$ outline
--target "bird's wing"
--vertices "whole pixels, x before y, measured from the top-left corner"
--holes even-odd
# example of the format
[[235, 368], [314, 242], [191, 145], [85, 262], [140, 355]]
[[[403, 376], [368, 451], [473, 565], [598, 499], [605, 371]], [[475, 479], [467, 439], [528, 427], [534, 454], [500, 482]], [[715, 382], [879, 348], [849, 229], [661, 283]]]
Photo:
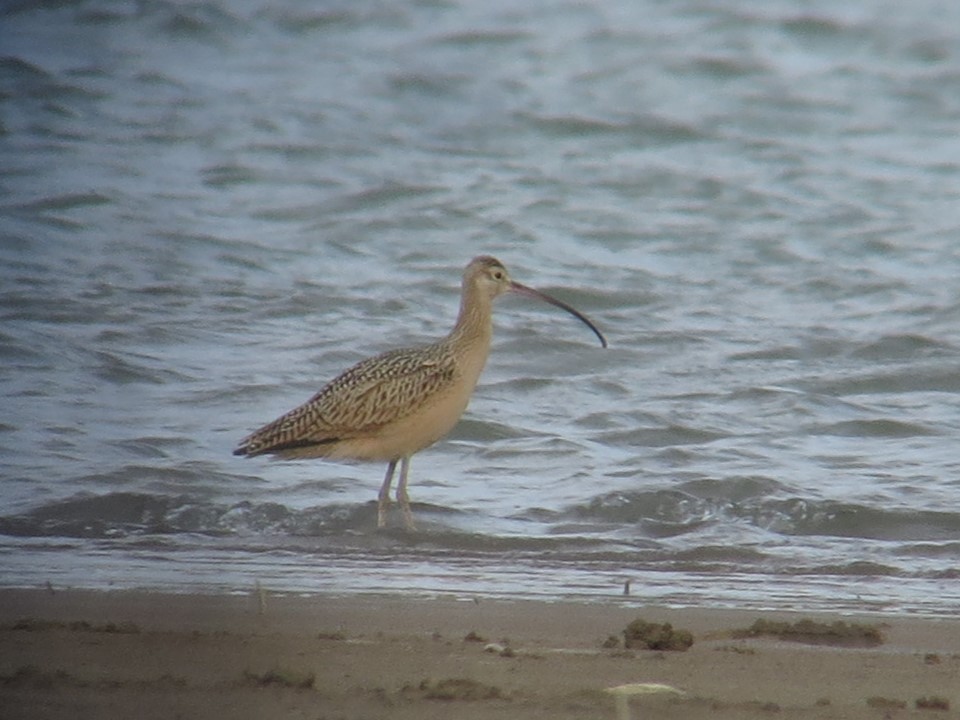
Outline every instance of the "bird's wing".
[[328, 443], [369, 434], [390, 423], [400, 420], [414, 412], [438, 393], [453, 384], [458, 372], [455, 358], [448, 352], [427, 352], [420, 350], [395, 350], [360, 362], [330, 382], [308, 401], [253, 433], [241, 442], [238, 453], [252, 455], [307, 445]]

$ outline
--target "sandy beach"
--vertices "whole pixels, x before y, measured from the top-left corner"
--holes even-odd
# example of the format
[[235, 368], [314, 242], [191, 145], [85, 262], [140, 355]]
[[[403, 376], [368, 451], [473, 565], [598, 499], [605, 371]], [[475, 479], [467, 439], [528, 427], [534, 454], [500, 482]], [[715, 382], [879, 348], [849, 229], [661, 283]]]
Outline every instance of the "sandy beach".
[[[334, 718], [338, 720], [380, 718], [753, 718], [960, 718], [960, 622], [874, 616], [859, 618], [703, 610], [462, 598], [279, 596], [264, 592], [230, 596], [174, 595], [128, 591], [102, 592], [46, 590], [0, 590], [0, 715], [4, 718]], [[835, 621], [879, 629], [883, 641], [875, 645], [828, 633], [816, 645], [772, 636], [741, 637], [738, 632], [760, 620], [795, 622], [805, 617], [830, 628]], [[695, 643], [686, 652], [623, 647], [623, 629], [637, 618], [691, 632]], [[606, 689], [631, 683], [673, 687], [620, 701]]]

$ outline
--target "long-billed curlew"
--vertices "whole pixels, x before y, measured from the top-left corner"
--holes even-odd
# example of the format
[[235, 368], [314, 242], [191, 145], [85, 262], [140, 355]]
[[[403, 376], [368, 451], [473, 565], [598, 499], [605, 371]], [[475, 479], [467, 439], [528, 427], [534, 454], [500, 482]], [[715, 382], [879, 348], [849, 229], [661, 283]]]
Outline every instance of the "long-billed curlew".
[[398, 461], [401, 465], [396, 495], [407, 529], [415, 529], [407, 491], [409, 465], [412, 455], [439, 440], [453, 428], [464, 411], [489, 354], [492, 335], [492, 300], [507, 291], [538, 298], [565, 310], [587, 324], [606, 348], [607, 340], [590, 320], [566, 303], [511, 280], [504, 266], [494, 257], [480, 256], [470, 262], [463, 273], [460, 309], [456, 324], [446, 337], [433, 344], [417, 348], [392, 350], [360, 362], [326, 385], [308, 401], [244, 438], [233, 454], [251, 457], [267, 453], [288, 459], [313, 458], [388, 462], [386, 475], [378, 496], [378, 527], [385, 527], [392, 478]]

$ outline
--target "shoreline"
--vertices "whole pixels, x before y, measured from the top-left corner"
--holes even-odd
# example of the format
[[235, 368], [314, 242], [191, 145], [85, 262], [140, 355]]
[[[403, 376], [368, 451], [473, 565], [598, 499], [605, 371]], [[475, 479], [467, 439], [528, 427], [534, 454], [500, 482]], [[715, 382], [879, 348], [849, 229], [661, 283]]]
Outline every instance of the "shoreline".
[[[0, 590], [0, 704], [11, 718], [328, 717], [345, 718], [617, 718], [616, 700], [606, 689], [626, 684], [653, 683], [674, 687], [683, 695], [664, 693], [623, 700], [634, 717], [716, 718], [764, 717], [776, 712], [791, 718], [877, 718], [894, 712], [895, 717], [960, 718], [960, 620], [692, 608], [628, 607], [616, 604], [450, 597], [283, 595], [266, 592], [224, 595], [166, 594], [146, 591]], [[832, 622], [879, 624], [885, 641], [872, 647], [799, 643], [767, 636], [743, 638], [734, 634], [758, 620], [796, 622], [804, 617], [828, 626]], [[691, 632], [695, 644], [685, 652], [623, 648], [622, 631], [636, 618]]]

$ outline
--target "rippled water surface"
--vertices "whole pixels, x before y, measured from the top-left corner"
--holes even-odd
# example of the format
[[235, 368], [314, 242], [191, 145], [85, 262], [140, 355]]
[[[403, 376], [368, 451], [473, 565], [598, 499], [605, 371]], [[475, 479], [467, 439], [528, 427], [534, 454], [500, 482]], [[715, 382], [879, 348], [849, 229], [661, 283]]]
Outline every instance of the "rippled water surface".
[[[527, 2], [77, 1], [3, 4], [0, 26], [0, 584], [222, 590], [451, 593], [614, 599], [630, 579], [633, 600], [674, 604], [954, 614], [960, 610], [960, 6], [942, 2]], [[306, 399], [341, 370], [369, 354], [440, 337], [454, 321], [463, 265], [481, 252], [498, 256], [518, 280], [557, 295], [593, 317], [611, 341], [604, 351], [586, 329], [554, 308], [515, 297], [498, 300], [494, 350], [467, 414], [449, 438], [413, 458], [411, 487], [420, 533], [374, 527], [382, 466], [236, 459], [230, 453], [241, 436]]]

